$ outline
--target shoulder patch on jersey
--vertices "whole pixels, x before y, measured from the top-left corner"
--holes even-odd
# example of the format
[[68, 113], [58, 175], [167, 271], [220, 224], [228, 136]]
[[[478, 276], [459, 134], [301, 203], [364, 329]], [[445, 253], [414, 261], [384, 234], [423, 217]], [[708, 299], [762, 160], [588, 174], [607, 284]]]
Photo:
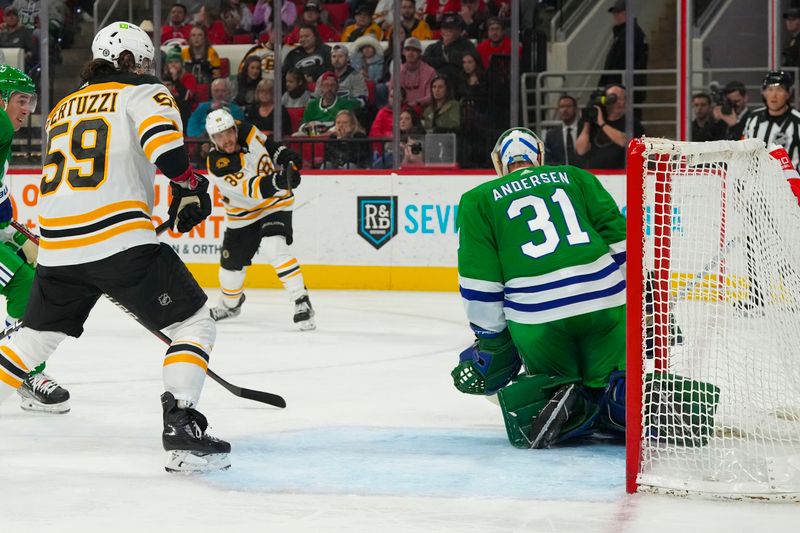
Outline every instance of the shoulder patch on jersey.
[[242, 169], [243, 164], [240, 157], [236, 157], [236, 154], [231, 155], [222, 153], [215, 149], [209, 153], [208, 160], [208, 170], [213, 174], [217, 176], [223, 176], [232, 173], [237, 172]]

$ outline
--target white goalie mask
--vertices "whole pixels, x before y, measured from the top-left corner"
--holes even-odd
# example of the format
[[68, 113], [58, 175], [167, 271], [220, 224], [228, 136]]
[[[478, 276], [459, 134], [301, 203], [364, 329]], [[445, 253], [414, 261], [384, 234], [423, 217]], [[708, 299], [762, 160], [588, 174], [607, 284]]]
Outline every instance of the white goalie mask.
[[544, 144], [533, 131], [526, 128], [516, 127], [505, 131], [498, 139], [491, 153], [491, 158], [498, 176], [503, 176], [509, 173], [508, 169], [511, 164], [521, 162], [527, 162], [535, 166], [543, 165], [544, 158]]
[[206, 118], [205, 127], [208, 135], [215, 147], [219, 148], [215, 142], [214, 135], [236, 127], [236, 122], [232, 115], [225, 109], [217, 109], [209, 113]]
[[115, 22], [98, 31], [92, 43], [92, 49], [93, 59], [103, 59], [112, 63], [115, 67], [119, 68], [118, 61], [121, 54], [125, 51], [129, 51], [134, 55], [136, 66], [140, 73], [153, 73], [153, 61], [155, 49], [151, 39], [139, 26], [126, 22]]

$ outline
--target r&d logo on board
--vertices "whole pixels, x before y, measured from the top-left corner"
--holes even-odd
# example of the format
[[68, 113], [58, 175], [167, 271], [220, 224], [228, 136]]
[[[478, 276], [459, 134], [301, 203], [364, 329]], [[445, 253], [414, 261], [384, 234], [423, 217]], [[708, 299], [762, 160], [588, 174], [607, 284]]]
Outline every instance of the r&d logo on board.
[[375, 248], [379, 249], [397, 234], [397, 206], [398, 202], [396, 196], [372, 196], [366, 197], [358, 196], [357, 201], [357, 230], [359, 235]]

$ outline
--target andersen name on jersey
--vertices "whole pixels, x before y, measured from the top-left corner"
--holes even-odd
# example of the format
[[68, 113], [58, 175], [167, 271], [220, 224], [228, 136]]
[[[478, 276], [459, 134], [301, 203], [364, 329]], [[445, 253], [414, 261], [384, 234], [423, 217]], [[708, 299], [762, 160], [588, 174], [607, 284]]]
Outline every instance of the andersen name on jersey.
[[459, 242], [458, 263], [460, 289], [470, 322], [484, 330], [503, 331], [508, 320], [523, 324], [539, 324], [624, 304], [625, 220], [613, 199], [594, 175], [572, 166], [546, 166], [521, 169], [476, 187], [462, 196], [458, 211]]

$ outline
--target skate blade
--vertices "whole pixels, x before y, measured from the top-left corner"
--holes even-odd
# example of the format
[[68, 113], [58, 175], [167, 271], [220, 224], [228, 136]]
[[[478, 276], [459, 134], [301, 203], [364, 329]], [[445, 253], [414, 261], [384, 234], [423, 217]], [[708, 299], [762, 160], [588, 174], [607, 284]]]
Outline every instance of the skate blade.
[[35, 412], [51, 414], [67, 414], [71, 409], [68, 401], [56, 404], [43, 404], [34, 400], [24, 397], [23, 396], [20, 406], [22, 410], [30, 412]]
[[296, 323], [300, 330], [303, 331], [308, 331], [316, 329], [316, 327], [315, 323], [312, 318], [308, 320], [302, 321]]
[[203, 473], [226, 470], [230, 468], [231, 464], [228, 453], [212, 454], [205, 454], [184, 450], [173, 450], [168, 453], [168, 459], [165, 468], [166, 472], [175, 473], [188, 474]]

